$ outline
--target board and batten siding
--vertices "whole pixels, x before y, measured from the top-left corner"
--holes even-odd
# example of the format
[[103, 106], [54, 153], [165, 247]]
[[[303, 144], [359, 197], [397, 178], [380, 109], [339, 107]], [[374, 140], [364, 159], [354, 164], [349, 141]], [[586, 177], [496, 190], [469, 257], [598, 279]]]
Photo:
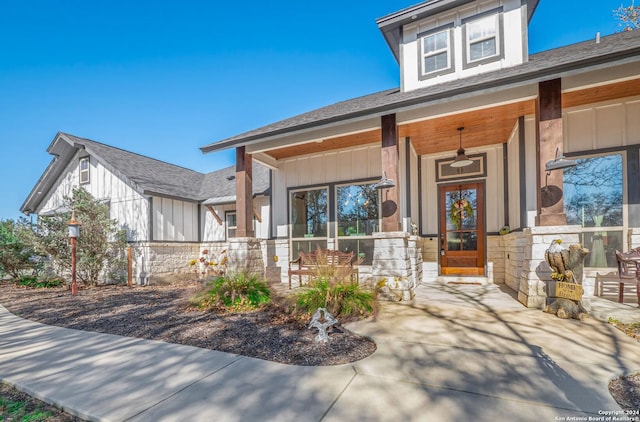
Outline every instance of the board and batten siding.
[[174, 199], [155, 197], [153, 199], [153, 241], [170, 241], [191, 242], [198, 241], [198, 204]]
[[[220, 224], [211, 213], [206, 206], [201, 206], [202, 242], [224, 242], [228, 240], [226, 237], [226, 214], [229, 212], [236, 212], [236, 207], [235, 203], [225, 204], [211, 206], [222, 221]], [[253, 198], [253, 206], [256, 213], [260, 215], [262, 221], [255, 219], [255, 237], [261, 239], [270, 239], [270, 234], [269, 230], [270, 224], [270, 210], [269, 197], [263, 196]]]
[[[401, 82], [403, 91], [409, 91], [428, 86], [475, 75], [481, 72], [493, 71], [523, 63], [527, 54], [525, 49], [526, 39], [526, 17], [522, 17], [521, 0], [507, 0], [499, 1], [493, 0], [476, 2], [468, 6], [461, 6], [452, 11], [447, 11], [432, 17], [404, 26], [402, 31], [401, 58]], [[503, 7], [503, 28], [502, 43], [504, 47], [504, 55], [502, 59], [494, 62], [464, 68], [462, 55], [464, 50], [461, 22], [466, 19], [500, 7]], [[453, 47], [455, 66], [454, 72], [420, 80], [418, 62], [419, 58], [420, 40], [417, 35], [454, 23], [454, 40]]]
[[[503, 163], [503, 149], [502, 144], [498, 144], [466, 151], [469, 156], [480, 153], [486, 153], [487, 159], [486, 165], [487, 171], [487, 178], [462, 179], [460, 183], [476, 180], [485, 180], [486, 232], [498, 232], [504, 225], [504, 195], [503, 182], [504, 178]], [[438, 211], [438, 185], [436, 181], [436, 160], [455, 157], [455, 152], [444, 154], [422, 156], [422, 224], [421, 233], [432, 235], [438, 233], [439, 216]]]
[[43, 206], [38, 211], [39, 215], [54, 212], [64, 205], [64, 198], [72, 195], [73, 189], [80, 186], [86, 190], [97, 200], [103, 200], [108, 203], [110, 210], [110, 218], [117, 220], [119, 227], [129, 229], [129, 240], [136, 241], [142, 241], [147, 240], [148, 232], [148, 225], [149, 205], [148, 200], [130, 185], [92, 157], [90, 157], [90, 174], [89, 183], [79, 185], [79, 158], [86, 156], [78, 153], [70, 162], [53, 187], [49, 192]]
[[301, 156], [283, 160], [274, 176], [273, 199], [274, 208], [273, 216], [277, 237], [288, 237], [288, 201], [287, 193], [289, 188], [316, 186], [332, 183], [346, 182], [381, 177], [381, 148], [379, 144], [372, 144], [353, 148]]
[[570, 153], [592, 150], [621, 147], [640, 144], [640, 97], [633, 97], [620, 101], [611, 101], [563, 110], [564, 124], [565, 152]]

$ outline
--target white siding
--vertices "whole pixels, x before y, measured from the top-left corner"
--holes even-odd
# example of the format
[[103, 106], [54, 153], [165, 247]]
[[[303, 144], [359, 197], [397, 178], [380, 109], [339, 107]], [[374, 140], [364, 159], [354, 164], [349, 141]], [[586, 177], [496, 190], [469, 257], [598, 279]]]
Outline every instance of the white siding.
[[519, 164], [520, 160], [519, 133], [519, 124], [516, 125], [507, 143], [508, 177], [509, 202], [508, 206], [509, 214], [509, 225], [511, 229], [521, 228], [520, 215], [520, 197], [521, 193], [520, 188], [520, 168]]
[[[236, 212], [236, 205], [233, 203], [229, 204], [219, 205], [212, 207], [223, 222], [219, 223], [207, 208], [206, 206], [201, 206], [202, 242], [223, 242], [227, 241], [226, 236], [226, 212]], [[262, 222], [255, 220], [255, 237], [262, 239], [270, 239], [270, 210], [269, 197], [260, 196], [253, 199], [254, 211], [260, 215]]]
[[154, 241], [187, 241], [189, 242], [198, 241], [198, 208], [197, 204], [189, 202], [166, 198], [161, 198], [153, 197], [153, 227], [154, 225], [153, 238]]
[[609, 148], [623, 147], [640, 143], [640, 97], [634, 97], [621, 101], [613, 101], [577, 107], [564, 110], [563, 115], [564, 121], [565, 152], [576, 152]]
[[309, 155], [283, 160], [278, 171], [275, 172], [273, 191], [273, 202], [274, 206], [273, 215], [277, 237], [288, 237], [288, 217], [287, 213], [288, 205], [287, 189], [297, 187], [373, 178], [381, 178], [381, 153], [380, 144], [368, 145], [355, 148]]
[[[129, 230], [129, 239], [139, 241], [148, 239], [148, 225], [149, 203], [147, 199], [135, 190], [133, 186], [128, 184], [91, 156], [90, 161], [90, 182], [82, 185], [95, 199], [107, 201], [110, 207], [110, 217], [118, 221], [119, 226]], [[54, 186], [49, 192], [38, 212], [40, 214], [52, 212], [64, 205], [64, 198], [72, 195], [73, 189], [79, 186], [79, 155], [76, 155], [71, 161]]]
[[[525, 48], [526, 34], [526, 25], [523, 21], [520, 0], [490, 0], [488, 1], [478, 1], [466, 6], [431, 17], [403, 27], [403, 43], [400, 47], [401, 55], [401, 72], [402, 90], [408, 91], [486, 72], [513, 66], [523, 63], [528, 55]], [[463, 70], [463, 44], [461, 23], [463, 19], [474, 16], [503, 6], [503, 34], [504, 56], [502, 60], [482, 65], [474, 66]], [[454, 44], [455, 72], [423, 80], [419, 79], [418, 53], [420, 48], [417, 34], [454, 23]]]
[[[502, 144], [480, 148], [472, 151], [467, 151], [468, 154], [487, 153], [486, 165], [487, 169], [487, 178], [465, 179], [463, 181], [485, 180], [486, 232], [498, 232], [504, 225], [504, 191], [502, 182], [504, 177], [502, 153]], [[422, 182], [423, 186], [422, 207], [422, 234], [438, 234], [438, 186], [436, 182], [436, 160], [444, 158], [452, 158], [453, 152], [445, 155], [441, 154], [422, 157]]]

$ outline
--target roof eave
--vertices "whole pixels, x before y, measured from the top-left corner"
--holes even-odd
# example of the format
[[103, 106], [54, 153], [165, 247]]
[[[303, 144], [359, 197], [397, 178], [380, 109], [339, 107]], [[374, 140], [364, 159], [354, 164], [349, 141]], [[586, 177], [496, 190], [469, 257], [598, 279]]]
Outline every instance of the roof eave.
[[606, 64], [622, 64], [629, 61], [637, 60], [640, 55], [640, 46], [631, 49], [623, 50], [600, 56], [592, 57], [568, 63], [563, 63], [544, 69], [533, 68], [527, 72], [520, 73], [501, 78], [495, 78], [479, 83], [441, 92], [427, 96], [419, 96], [393, 103], [306, 123], [269, 132], [252, 135], [241, 138], [234, 138], [228, 141], [223, 140], [200, 148], [203, 153], [218, 151], [237, 146], [245, 145], [284, 135], [292, 135], [314, 128], [344, 123], [365, 117], [369, 117], [397, 112], [428, 102], [435, 102], [447, 98], [451, 98], [471, 93], [484, 91], [498, 87], [511, 88], [515, 86], [536, 83], [551, 77], [559, 77], [575, 71]]

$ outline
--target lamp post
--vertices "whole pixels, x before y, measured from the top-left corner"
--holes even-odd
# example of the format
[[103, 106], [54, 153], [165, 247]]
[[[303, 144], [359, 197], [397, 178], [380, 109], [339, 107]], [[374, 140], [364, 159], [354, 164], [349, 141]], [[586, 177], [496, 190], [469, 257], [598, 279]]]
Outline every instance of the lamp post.
[[81, 224], [75, 219], [75, 211], [73, 209], [71, 219], [67, 222], [68, 228], [68, 234], [71, 244], [72, 273], [72, 278], [71, 289], [72, 295], [77, 295], [78, 289], [76, 278], [76, 249], [77, 239], [80, 234], [80, 228]]

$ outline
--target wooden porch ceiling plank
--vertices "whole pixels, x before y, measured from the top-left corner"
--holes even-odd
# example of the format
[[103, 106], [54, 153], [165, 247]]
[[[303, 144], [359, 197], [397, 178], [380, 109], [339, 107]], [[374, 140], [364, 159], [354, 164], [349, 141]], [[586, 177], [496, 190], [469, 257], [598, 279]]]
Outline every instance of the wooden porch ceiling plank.
[[636, 79], [605, 85], [563, 93], [562, 100], [563, 108], [568, 108], [593, 103], [607, 101], [640, 95], [640, 78]]
[[[418, 154], [440, 153], [457, 149], [459, 140], [457, 128], [463, 126], [463, 148], [476, 148], [486, 145], [504, 143], [508, 138], [520, 116], [535, 115], [535, 100], [524, 101], [419, 121], [398, 125], [398, 133], [399, 137], [410, 137]], [[369, 131], [327, 139], [320, 143], [314, 142], [271, 150], [265, 153], [277, 160], [308, 154], [380, 142], [380, 131], [377, 129]], [[562, 98], [563, 108], [566, 108], [640, 95], [640, 78], [563, 93]]]
[[321, 142], [311, 142], [294, 146], [276, 149], [266, 152], [270, 156], [277, 160], [302, 155], [327, 151], [372, 143], [380, 142], [380, 129], [348, 135], [326, 139]]

